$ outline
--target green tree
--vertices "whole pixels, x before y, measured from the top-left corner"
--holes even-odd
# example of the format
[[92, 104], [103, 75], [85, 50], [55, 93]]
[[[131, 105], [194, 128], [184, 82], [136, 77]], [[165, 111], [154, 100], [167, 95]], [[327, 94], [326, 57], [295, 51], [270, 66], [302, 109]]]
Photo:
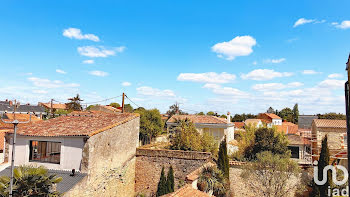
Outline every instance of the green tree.
[[167, 188], [167, 193], [169, 193], [174, 192], [175, 186], [174, 174], [174, 170], [173, 170], [172, 166], [170, 166], [167, 177], [167, 184], [166, 182]]
[[140, 129], [139, 136], [140, 134], [140, 139], [144, 144], [149, 143], [151, 142], [153, 138], [157, 137], [162, 131], [163, 127], [163, 123], [159, 110], [155, 109], [150, 110], [142, 109], [138, 109], [134, 112], [140, 114]]
[[317, 114], [318, 118], [321, 119], [335, 119], [342, 120], [346, 120], [346, 116], [344, 114], [338, 113], [339, 114], [335, 113], [327, 113], [323, 114]]
[[81, 103], [79, 102], [83, 101], [80, 97], [78, 93], [75, 97], [67, 99], [71, 102], [66, 103], [68, 104], [67, 105], [68, 110], [77, 111], [81, 111], [82, 109]]
[[293, 110], [287, 107], [288, 108], [285, 108], [280, 111], [279, 110], [278, 116], [279, 116], [284, 120], [288, 121], [289, 122], [293, 122]]
[[215, 116], [216, 113], [212, 111], [209, 111], [209, 113], [208, 111], [206, 115], [213, 116]]
[[285, 135], [284, 135], [279, 132], [278, 132], [273, 128], [268, 128], [264, 127], [266, 128], [258, 128], [255, 132], [254, 143], [247, 147], [244, 153], [246, 159], [250, 160], [254, 160], [256, 159], [256, 155], [261, 152], [268, 151], [272, 152], [273, 154], [277, 154], [285, 156], [290, 156], [290, 152], [288, 149], [288, 141]]
[[223, 114], [223, 115], [220, 116], [220, 118], [224, 118], [227, 119], [227, 116]]
[[267, 111], [267, 113], [275, 113], [275, 110], [271, 107], [269, 107]]
[[133, 107], [129, 104], [125, 104], [124, 107], [125, 112], [132, 113], [133, 111]]
[[220, 170], [213, 166], [204, 166], [199, 176], [197, 184], [198, 189], [202, 191], [207, 193], [211, 191], [212, 191], [214, 196], [219, 197], [221, 197], [228, 196], [229, 190], [229, 185], [228, 180], [223, 174]]
[[90, 110], [91, 108], [95, 106], [96, 105], [89, 105], [86, 109], [86, 110]]
[[196, 114], [198, 115], [205, 115], [204, 112], [200, 112], [198, 113]]
[[158, 182], [157, 194], [156, 192], [157, 196], [157, 197], [167, 194], [167, 187], [166, 185], [167, 181], [165, 176], [164, 167], [163, 165], [162, 169], [159, 184]]
[[[322, 141], [322, 144], [320, 156], [318, 162], [318, 167], [317, 165], [318, 171], [318, 178], [319, 180], [323, 180], [323, 170], [330, 162], [330, 157], [328, 145], [327, 134]], [[323, 185], [312, 184], [313, 190], [310, 196], [317, 196], [324, 197], [328, 196], [328, 192], [327, 191], [329, 186], [332, 186], [332, 178], [331, 171], [328, 170], [327, 175], [327, 182]]]
[[188, 119], [184, 119], [186, 120], [181, 120], [177, 121], [179, 125], [175, 128], [175, 133], [173, 137], [171, 139], [171, 144], [170, 148], [174, 150], [196, 151], [205, 151], [215, 153], [217, 149], [217, 145], [215, 142], [214, 138], [208, 134], [206, 134], [200, 135], [193, 123]]
[[241, 175], [247, 186], [254, 192], [255, 196], [274, 197], [284, 197], [289, 195], [300, 186], [298, 182], [290, 181], [293, 177], [299, 177], [300, 171], [298, 164], [287, 157], [282, 156], [277, 154], [273, 154], [269, 151], [265, 151], [257, 154], [257, 160], [246, 166]]
[[293, 121], [292, 122], [296, 124], [298, 123], [299, 112], [298, 107], [298, 103], [296, 103], [293, 108]]
[[[26, 166], [19, 166], [14, 169], [14, 184], [13, 197], [20, 197], [24, 196], [31, 197], [35, 197], [60, 196], [60, 193], [56, 191], [54, 185], [62, 181], [62, 178], [55, 175], [49, 175], [47, 169], [41, 166], [40, 167]], [[0, 192], [1, 196], [8, 196], [9, 192], [10, 182], [10, 178], [5, 176], [0, 178]]]
[[188, 113], [186, 113], [181, 110], [180, 109], [178, 104], [177, 103], [170, 106], [168, 111], [165, 113], [169, 115], [169, 118], [174, 115], [177, 114], [181, 115], [185, 115]]
[[229, 178], [229, 160], [227, 152], [227, 148], [226, 137], [221, 141], [218, 154], [218, 159], [217, 163], [218, 169], [220, 169], [223, 173], [224, 177]]
[[115, 102], [111, 103], [109, 105], [115, 108], [119, 108], [120, 106], [120, 104]]

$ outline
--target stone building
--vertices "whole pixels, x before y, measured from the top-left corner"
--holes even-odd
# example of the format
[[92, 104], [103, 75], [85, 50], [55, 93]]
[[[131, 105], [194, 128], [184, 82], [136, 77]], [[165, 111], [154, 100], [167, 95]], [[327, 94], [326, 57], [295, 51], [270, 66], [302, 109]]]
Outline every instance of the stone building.
[[[94, 112], [76, 113], [66, 116], [62, 116], [44, 121], [41, 121], [18, 129], [16, 149], [15, 165], [41, 165], [53, 170], [66, 171], [70, 171], [74, 169], [80, 173], [87, 175], [73, 186], [70, 190], [65, 193], [65, 196], [134, 196], [135, 176], [136, 149], [138, 145], [139, 129], [139, 116], [136, 114], [126, 113], [116, 114], [100, 112]], [[10, 152], [12, 151], [12, 133], [6, 133], [6, 140], [7, 148], [5, 151], [5, 157], [11, 158]]]
[[312, 123], [312, 154], [313, 160], [317, 160], [319, 157], [320, 152], [323, 138], [327, 135], [328, 137], [328, 146], [330, 151], [331, 159], [332, 160], [337, 159], [336, 155], [339, 155], [340, 152], [346, 151], [347, 147], [347, 133], [346, 120], [342, 120], [320, 119], [314, 119]]

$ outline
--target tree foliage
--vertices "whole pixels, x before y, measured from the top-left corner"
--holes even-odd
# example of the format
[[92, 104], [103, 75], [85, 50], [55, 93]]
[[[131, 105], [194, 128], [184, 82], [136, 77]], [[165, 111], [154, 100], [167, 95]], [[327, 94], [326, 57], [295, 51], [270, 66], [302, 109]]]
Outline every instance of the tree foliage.
[[174, 192], [175, 186], [174, 171], [172, 166], [170, 166], [167, 177], [167, 192], [169, 193]]
[[214, 196], [219, 197], [223, 197], [228, 196], [229, 187], [229, 183], [227, 178], [225, 178], [225, 177], [221, 171], [214, 166], [204, 166], [199, 176], [197, 184], [198, 189], [204, 192], [208, 193], [212, 191]]
[[183, 115], [188, 114], [186, 113], [181, 110], [180, 109], [178, 104], [174, 104], [170, 106], [168, 111], [165, 113], [169, 115], [169, 117], [170, 117], [176, 114]]
[[298, 107], [298, 103], [296, 103], [293, 108], [293, 121], [292, 122], [296, 124], [298, 123], [299, 111]]
[[[323, 180], [323, 170], [330, 162], [330, 157], [328, 145], [327, 134], [322, 141], [322, 144], [320, 156], [318, 162], [318, 167], [317, 165], [318, 171], [318, 178], [319, 180]], [[312, 192], [310, 196], [315, 197], [319, 197], [317, 196], [324, 197], [329, 196], [327, 191], [329, 186], [332, 186], [332, 178], [331, 171], [328, 171], [327, 174], [327, 182], [323, 185], [312, 184], [312, 188], [313, 188]]]
[[75, 97], [67, 99], [71, 102], [66, 103], [68, 104], [67, 105], [68, 110], [77, 111], [81, 111], [82, 109], [81, 103], [79, 102], [83, 101], [80, 97], [78, 93]]
[[[21, 196], [33, 197], [60, 196], [60, 193], [55, 190], [54, 185], [62, 181], [62, 178], [55, 175], [49, 175], [47, 169], [41, 166], [40, 167], [26, 166], [19, 166], [14, 169], [14, 175], [13, 196], [16, 197], [23, 197]], [[10, 188], [10, 178], [5, 176], [0, 177], [0, 196], [8, 196]]]
[[167, 194], [167, 185], [166, 187], [167, 181], [165, 176], [164, 167], [163, 165], [160, 178], [158, 185], [157, 191], [156, 195], [157, 193], [157, 197]]
[[233, 157], [235, 160], [242, 161], [247, 160], [245, 157], [245, 152], [250, 149], [253, 145], [255, 141], [255, 133], [257, 129], [258, 128], [252, 125], [247, 125], [245, 128], [245, 130], [238, 130], [237, 136], [235, 136], [235, 140], [236, 138], [238, 142], [238, 151], [237, 151], [233, 153]]
[[299, 183], [291, 181], [292, 178], [296, 178], [299, 176], [300, 170], [297, 163], [289, 159], [291, 158], [280, 156], [282, 155], [273, 154], [269, 151], [265, 151], [257, 154], [257, 160], [250, 165], [246, 166], [241, 176], [246, 183], [257, 196], [274, 197], [284, 197], [290, 195], [290, 193], [299, 187]]
[[225, 139], [221, 141], [219, 148], [218, 157], [217, 165], [219, 170], [220, 169], [223, 173], [224, 177], [229, 178], [229, 160], [227, 152], [227, 149], [226, 136]]
[[231, 119], [232, 122], [242, 122], [246, 120], [247, 119], [252, 119], [257, 118], [257, 115], [252, 114], [248, 114], [242, 113], [244, 114], [235, 114]]
[[289, 122], [293, 122], [293, 110], [287, 107], [278, 112], [278, 116], [282, 118], [284, 120]]
[[120, 104], [115, 102], [111, 103], [109, 105], [115, 108], [119, 108], [120, 106]]
[[179, 125], [175, 128], [175, 133], [173, 137], [171, 139], [171, 144], [170, 148], [174, 150], [196, 151], [213, 152], [211, 153], [216, 154], [217, 149], [217, 145], [213, 137], [207, 133], [203, 133], [203, 135], [200, 135], [200, 134], [195, 127], [193, 122], [192, 122], [188, 119], [184, 119], [186, 120], [181, 120], [177, 121]]
[[317, 114], [318, 118], [321, 119], [335, 119], [342, 120], [346, 120], [346, 115], [339, 113], [326, 113], [324, 114]]
[[290, 152], [287, 147], [288, 143], [286, 136], [285, 136], [279, 132], [277, 132], [274, 128], [270, 128], [262, 127], [264, 128], [259, 128], [255, 131], [254, 136], [254, 142], [250, 145], [248, 145], [244, 151], [244, 157], [248, 160], [255, 160], [258, 153], [266, 151], [269, 151], [273, 153], [273, 154], [277, 154], [285, 156], [289, 156]]
[[144, 109], [138, 109], [134, 112], [140, 114], [140, 139], [144, 144], [146, 143], [150, 143], [152, 139], [158, 136], [162, 131], [164, 125], [163, 124], [159, 110], [155, 109], [148, 110]]
[[124, 107], [125, 112], [130, 113], [132, 113], [134, 109], [133, 108], [130, 104], [125, 104]]

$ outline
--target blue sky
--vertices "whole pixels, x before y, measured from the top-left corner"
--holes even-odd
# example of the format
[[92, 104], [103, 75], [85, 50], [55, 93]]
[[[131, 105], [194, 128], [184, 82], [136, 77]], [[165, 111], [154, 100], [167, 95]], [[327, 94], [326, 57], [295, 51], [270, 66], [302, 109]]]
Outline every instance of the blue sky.
[[[257, 113], [265, 111], [269, 106], [280, 109], [299, 103], [301, 113], [308, 114], [328, 112], [345, 112], [344, 101], [345, 63], [348, 57], [350, 40], [350, 15], [347, 9], [350, 5], [350, 1], [257, 1], [161, 1], [32, 1], [28, 2], [0, 1], [0, 65], [3, 74], [0, 80], [0, 99], [17, 99], [24, 103], [36, 103], [53, 99], [63, 102], [78, 92], [87, 103], [121, 95], [123, 91], [137, 104], [149, 108], [157, 107], [164, 113], [169, 106], [177, 101], [186, 112], [213, 111], [220, 113]], [[112, 102], [121, 102], [119, 97], [100, 104]]]

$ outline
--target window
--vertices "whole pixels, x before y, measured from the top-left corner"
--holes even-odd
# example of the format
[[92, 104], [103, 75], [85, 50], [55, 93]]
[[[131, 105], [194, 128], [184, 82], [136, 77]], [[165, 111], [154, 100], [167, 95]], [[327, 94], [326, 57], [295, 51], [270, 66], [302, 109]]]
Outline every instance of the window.
[[35, 161], [49, 163], [60, 164], [60, 158], [61, 144], [60, 142], [40, 141], [30, 141], [30, 154], [29, 161]]
[[288, 145], [288, 149], [291, 150], [291, 158], [294, 158], [299, 159], [299, 147], [289, 146]]

